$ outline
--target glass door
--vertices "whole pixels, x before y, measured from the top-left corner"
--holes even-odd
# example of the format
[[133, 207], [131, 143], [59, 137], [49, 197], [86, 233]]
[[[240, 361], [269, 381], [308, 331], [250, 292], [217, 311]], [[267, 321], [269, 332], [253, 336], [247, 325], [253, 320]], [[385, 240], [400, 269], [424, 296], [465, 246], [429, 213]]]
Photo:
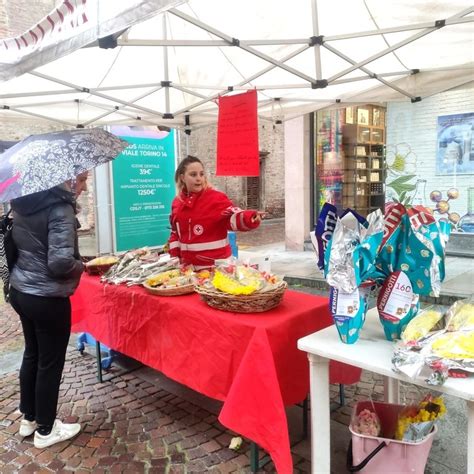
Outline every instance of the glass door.
[[343, 207], [343, 184], [344, 178], [343, 155], [342, 130], [344, 115], [344, 109], [340, 110], [328, 110], [315, 113], [315, 181], [316, 185], [315, 200], [315, 209], [317, 217], [323, 204], [328, 202], [336, 206], [340, 212]]

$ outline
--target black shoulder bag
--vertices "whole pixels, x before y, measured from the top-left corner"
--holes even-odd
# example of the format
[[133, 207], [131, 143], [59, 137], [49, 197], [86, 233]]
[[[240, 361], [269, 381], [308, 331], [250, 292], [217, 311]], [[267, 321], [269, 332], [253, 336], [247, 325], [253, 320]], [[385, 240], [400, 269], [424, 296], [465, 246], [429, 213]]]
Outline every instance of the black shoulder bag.
[[18, 251], [13, 239], [12, 233], [13, 225], [13, 219], [11, 216], [11, 210], [4, 215], [0, 217], [0, 277], [3, 283], [3, 288], [5, 299], [8, 302], [10, 272], [17, 259]]

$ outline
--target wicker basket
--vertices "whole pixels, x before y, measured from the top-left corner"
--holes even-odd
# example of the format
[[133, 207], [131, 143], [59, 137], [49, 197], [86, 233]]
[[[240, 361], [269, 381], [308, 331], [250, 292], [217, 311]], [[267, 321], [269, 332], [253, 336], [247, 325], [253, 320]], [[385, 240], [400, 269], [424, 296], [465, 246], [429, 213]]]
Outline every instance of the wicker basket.
[[200, 294], [201, 298], [210, 306], [220, 310], [232, 312], [247, 313], [264, 312], [276, 307], [280, 304], [284, 293], [287, 287], [287, 283], [282, 281], [277, 287], [271, 290], [263, 292], [257, 292], [250, 295], [230, 295], [213, 288], [208, 288], [201, 286], [196, 286], [195, 291]]
[[98, 265], [88, 265], [87, 262], [84, 266], [86, 272], [90, 275], [102, 275], [107, 272], [110, 268], [116, 264], [117, 263], [113, 263]]
[[189, 294], [195, 291], [194, 285], [190, 284], [176, 287], [169, 287], [165, 288], [159, 287], [153, 287], [147, 284], [148, 283], [143, 283], [144, 288], [151, 294], [161, 296], [175, 296]]

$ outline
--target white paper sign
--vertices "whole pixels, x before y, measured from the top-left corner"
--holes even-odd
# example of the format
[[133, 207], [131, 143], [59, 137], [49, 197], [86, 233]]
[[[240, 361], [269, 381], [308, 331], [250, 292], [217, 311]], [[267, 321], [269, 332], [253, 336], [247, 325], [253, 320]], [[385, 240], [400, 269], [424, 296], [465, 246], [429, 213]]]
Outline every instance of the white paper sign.
[[410, 281], [407, 275], [403, 272], [399, 272], [399, 275], [392, 275], [389, 279], [383, 291], [384, 291], [379, 309], [384, 315], [397, 320], [401, 320], [407, 315], [410, 310], [413, 299], [413, 293]]
[[351, 318], [355, 317], [357, 315], [359, 308], [359, 291], [357, 288], [354, 292], [350, 293], [346, 293], [342, 291], [337, 291], [336, 304], [336, 316], [343, 316]]

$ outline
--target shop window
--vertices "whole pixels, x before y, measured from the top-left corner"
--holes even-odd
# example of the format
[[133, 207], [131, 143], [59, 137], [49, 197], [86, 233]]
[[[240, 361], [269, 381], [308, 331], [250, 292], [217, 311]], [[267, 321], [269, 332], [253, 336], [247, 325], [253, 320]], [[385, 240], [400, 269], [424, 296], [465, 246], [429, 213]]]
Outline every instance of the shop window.
[[[473, 245], [464, 240], [465, 234], [474, 234], [474, 192], [472, 175], [474, 174], [474, 113], [463, 113], [444, 115], [438, 115], [438, 107], [433, 107], [434, 112], [427, 113], [423, 120], [412, 121], [413, 129], [406, 140], [395, 141], [387, 144], [386, 157], [388, 170], [386, 184], [386, 201], [399, 201], [408, 206], [422, 205], [428, 208], [437, 220], [450, 222], [453, 235], [449, 241], [452, 248], [456, 239], [455, 234], [463, 234], [463, 236], [458, 236], [463, 247], [455, 250], [460, 254]], [[398, 117], [396, 121], [391, 120], [391, 125], [394, 129], [393, 137], [397, 137], [400, 131], [410, 118], [407, 111], [401, 112], [397, 105], [392, 105], [392, 113]], [[426, 134], [425, 123], [436, 123], [436, 134], [432, 132]]]
[[317, 197], [316, 207], [318, 211], [324, 202], [329, 202], [337, 207], [339, 211], [348, 208], [354, 209], [362, 215], [366, 215], [375, 210], [384, 208], [386, 167], [385, 162], [385, 108], [369, 105], [364, 106], [321, 111], [316, 114], [316, 164], [315, 168]]

